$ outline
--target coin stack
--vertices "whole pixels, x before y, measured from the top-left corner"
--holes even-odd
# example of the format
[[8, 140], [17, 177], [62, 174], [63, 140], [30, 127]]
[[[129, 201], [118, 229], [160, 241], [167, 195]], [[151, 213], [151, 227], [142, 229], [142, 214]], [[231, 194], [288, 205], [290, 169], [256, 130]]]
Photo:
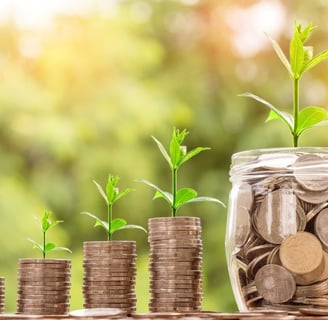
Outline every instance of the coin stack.
[[232, 255], [232, 264], [238, 267], [238, 290], [247, 310], [266, 307], [291, 310], [306, 306], [328, 307], [328, 154], [310, 153], [301, 152], [295, 153], [277, 153], [249, 157], [247, 165], [243, 168], [238, 164], [232, 168], [232, 182], [237, 177], [233, 175], [238, 172], [237, 187], [231, 194], [230, 205], [236, 212], [236, 217], [232, 224], [229, 242], [234, 249]]
[[136, 269], [136, 245], [135, 241], [94, 241], [94, 242], [84, 242], [84, 259], [83, 263], [84, 271], [83, 286], [84, 304], [84, 308], [118, 308], [124, 310], [129, 314], [136, 311], [136, 296], [135, 291]]
[[2, 277], [0, 277], [0, 313], [3, 313], [4, 309], [5, 299], [5, 291], [4, 278]]
[[150, 297], [149, 310], [152, 312], [179, 312], [200, 311], [202, 299], [202, 251], [201, 228], [200, 219], [195, 217], [168, 217], [166, 218], [155, 218], [149, 219], [149, 230], [150, 256], [149, 266], [150, 276]]
[[18, 314], [51, 315], [65, 315], [69, 313], [70, 285], [70, 272], [71, 264], [70, 260], [56, 259], [19, 259], [18, 278], [18, 288], [17, 311]]

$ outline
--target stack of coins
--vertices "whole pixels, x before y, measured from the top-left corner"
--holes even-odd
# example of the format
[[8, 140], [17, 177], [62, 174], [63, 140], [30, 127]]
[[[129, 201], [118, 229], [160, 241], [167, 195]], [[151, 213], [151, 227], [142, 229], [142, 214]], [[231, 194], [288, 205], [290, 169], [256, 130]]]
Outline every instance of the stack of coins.
[[69, 313], [70, 285], [70, 272], [71, 264], [70, 260], [52, 259], [19, 259], [18, 278], [18, 288], [17, 313], [22, 314], [47, 315], [65, 315]]
[[94, 242], [84, 242], [84, 259], [83, 263], [84, 271], [83, 286], [84, 304], [84, 308], [117, 308], [125, 310], [129, 314], [136, 311], [136, 296], [135, 291], [136, 269], [136, 245], [135, 241], [94, 241]]
[[233, 247], [231, 265], [238, 270], [233, 270], [238, 276], [238, 291], [242, 302], [248, 310], [266, 307], [291, 310], [306, 306], [328, 307], [328, 155], [323, 153], [307, 153], [301, 151], [297, 153], [274, 153], [250, 158], [244, 169], [238, 163], [232, 169], [232, 177], [236, 172], [242, 179], [236, 179], [236, 187], [231, 194], [230, 202], [232, 210], [236, 211], [236, 217], [231, 223], [232, 228], [228, 230], [227, 243]]
[[0, 313], [3, 313], [4, 309], [5, 299], [5, 291], [4, 278], [2, 277], [0, 277]]
[[155, 218], [149, 219], [149, 232], [150, 254], [149, 268], [150, 274], [150, 295], [149, 310], [152, 312], [179, 312], [200, 311], [202, 299], [202, 251], [201, 228], [200, 219], [193, 217], [175, 217], [173, 218]]

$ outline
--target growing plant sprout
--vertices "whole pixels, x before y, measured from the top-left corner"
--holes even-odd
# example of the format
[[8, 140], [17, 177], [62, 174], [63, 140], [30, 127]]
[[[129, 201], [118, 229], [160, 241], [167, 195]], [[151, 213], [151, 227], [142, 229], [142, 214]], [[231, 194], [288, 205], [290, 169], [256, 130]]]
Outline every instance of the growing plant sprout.
[[140, 229], [147, 232], [142, 226], [136, 225], [127, 224], [126, 220], [119, 218], [113, 218], [113, 207], [114, 203], [134, 190], [134, 189], [127, 188], [121, 192], [118, 191], [117, 184], [120, 178], [117, 176], [108, 175], [108, 181], [106, 187], [106, 192], [95, 180], [94, 182], [99, 192], [104, 199], [106, 203], [107, 207], [107, 221], [103, 221], [95, 215], [89, 212], [83, 212], [81, 213], [87, 215], [96, 220], [95, 227], [99, 226], [105, 229], [107, 233], [107, 240], [111, 240], [113, 233], [119, 230], [128, 229]]
[[198, 147], [188, 152], [186, 147], [182, 145], [185, 138], [189, 133], [185, 128], [181, 133], [178, 129], [174, 128], [168, 153], [160, 141], [154, 137], [152, 137], [164, 157], [170, 166], [171, 172], [172, 191], [171, 192], [164, 191], [152, 183], [144, 179], [138, 179], [138, 181], [142, 182], [153, 188], [156, 192], [153, 199], [162, 198], [171, 206], [171, 216], [175, 217], [179, 208], [185, 204], [195, 202], [215, 202], [225, 206], [221, 201], [215, 198], [202, 196], [198, 198], [196, 190], [189, 188], [184, 188], [178, 189], [178, 171], [181, 166], [200, 152], [211, 149], [207, 147]]
[[64, 222], [60, 220], [57, 220], [53, 222], [52, 222], [49, 217], [50, 216], [52, 212], [48, 210], [45, 210], [44, 212], [41, 220], [37, 219], [38, 222], [42, 231], [43, 238], [43, 242], [41, 244], [37, 242], [30, 238], [26, 239], [29, 241], [33, 243], [33, 248], [39, 249], [42, 253], [42, 256], [45, 260], [47, 252], [58, 250], [67, 251], [71, 253], [71, 250], [67, 248], [63, 247], [58, 247], [55, 243], [51, 242], [46, 242], [46, 236], [48, 231], [60, 223]]
[[304, 45], [315, 28], [310, 22], [303, 30], [302, 25], [295, 22], [294, 25], [294, 34], [290, 41], [289, 50], [289, 61], [280, 47], [277, 42], [270, 38], [273, 48], [281, 61], [287, 70], [293, 84], [293, 114], [283, 111], [282, 111], [265, 100], [251, 93], [245, 93], [240, 96], [253, 98], [269, 108], [270, 108], [270, 112], [266, 120], [267, 121], [279, 119], [286, 124], [293, 137], [293, 143], [294, 147], [298, 147], [298, 141], [301, 134], [306, 130], [315, 126], [328, 124], [327, 120], [327, 111], [321, 107], [313, 106], [308, 106], [300, 110], [299, 101], [299, 95], [300, 91], [299, 82], [304, 73], [310, 70], [324, 60], [328, 58], [328, 50], [323, 51], [317, 55], [313, 57], [313, 47]]

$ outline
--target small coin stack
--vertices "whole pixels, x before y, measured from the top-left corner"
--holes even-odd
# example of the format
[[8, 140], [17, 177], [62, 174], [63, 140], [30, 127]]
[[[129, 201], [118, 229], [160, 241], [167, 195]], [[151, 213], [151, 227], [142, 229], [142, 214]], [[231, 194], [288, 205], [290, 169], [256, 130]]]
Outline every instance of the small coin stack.
[[232, 168], [232, 181], [234, 181], [234, 173], [238, 172], [239, 177], [238, 186], [238, 192], [232, 193], [231, 201], [234, 209], [237, 213], [232, 225], [232, 230], [230, 242], [234, 248], [232, 261], [234, 266], [238, 266], [239, 284], [239, 290], [241, 298], [249, 310], [266, 307], [290, 310], [296, 310], [303, 306], [328, 307], [328, 155], [313, 153], [288, 153], [284, 154], [278, 153], [262, 155], [248, 159], [247, 167], [241, 168], [238, 164]]
[[4, 312], [5, 298], [5, 286], [4, 281], [5, 281], [3, 277], [0, 277], [0, 313], [3, 313]]
[[69, 313], [70, 285], [70, 274], [71, 264], [70, 260], [54, 259], [19, 259], [18, 278], [18, 287], [17, 314], [49, 315], [65, 315]]
[[149, 268], [150, 274], [150, 297], [149, 310], [152, 312], [179, 312], [200, 311], [202, 299], [202, 251], [201, 228], [200, 219], [195, 217], [175, 217], [173, 218], [155, 218], [149, 219], [149, 232], [150, 254]]
[[136, 269], [136, 243], [133, 241], [94, 241], [94, 242], [84, 242], [84, 259], [83, 263], [84, 271], [83, 286], [84, 304], [84, 308], [118, 308], [124, 310], [129, 314], [136, 312], [136, 296], [135, 291]]

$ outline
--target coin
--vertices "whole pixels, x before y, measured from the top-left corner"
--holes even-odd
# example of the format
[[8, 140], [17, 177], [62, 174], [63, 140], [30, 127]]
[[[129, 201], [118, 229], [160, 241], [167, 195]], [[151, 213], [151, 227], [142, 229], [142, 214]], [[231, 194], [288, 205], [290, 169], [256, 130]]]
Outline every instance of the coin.
[[300, 284], [306, 284], [314, 281], [322, 274], [324, 267], [323, 251], [319, 240], [311, 233], [302, 231], [290, 236], [282, 242], [279, 252], [282, 265], [296, 276], [296, 282]]
[[239, 207], [237, 213], [238, 211], [234, 228], [236, 230], [234, 231], [235, 237], [235, 243], [236, 247], [241, 247], [244, 245], [248, 238], [250, 231], [250, 221], [249, 212], [247, 208], [245, 207]]
[[87, 309], [75, 310], [70, 312], [69, 316], [75, 318], [113, 318], [113, 316], [118, 316], [122, 317], [122, 318], [126, 316], [126, 312], [120, 309], [114, 308], [94, 308], [92, 309]]
[[297, 229], [296, 199], [296, 198], [292, 190], [286, 189], [279, 189], [267, 194], [258, 211], [255, 218], [255, 224], [258, 232], [268, 243], [279, 244], [290, 235], [296, 233]]
[[33, 265], [49, 265], [49, 264], [53, 266], [56, 265], [71, 265], [71, 261], [66, 259], [36, 259], [22, 258], [24, 259], [19, 259], [19, 264], [23, 264], [24, 265], [28, 264]]
[[304, 154], [297, 159], [293, 165], [294, 174], [297, 181], [304, 189], [312, 191], [325, 191], [328, 187], [328, 181], [326, 177], [328, 175], [328, 171], [326, 167], [322, 165], [323, 163], [323, 159], [321, 156], [314, 154]]
[[314, 228], [315, 228], [315, 233], [316, 235], [320, 240], [322, 244], [325, 248], [328, 248], [328, 228], [327, 224], [328, 220], [328, 208], [321, 210], [319, 214], [316, 216]]
[[255, 278], [255, 284], [259, 293], [263, 298], [271, 303], [283, 303], [289, 301], [293, 296], [296, 290], [296, 284], [293, 276], [288, 270], [281, 266], [273, 264], [269, 264], [264, 266], [256, 273]]

